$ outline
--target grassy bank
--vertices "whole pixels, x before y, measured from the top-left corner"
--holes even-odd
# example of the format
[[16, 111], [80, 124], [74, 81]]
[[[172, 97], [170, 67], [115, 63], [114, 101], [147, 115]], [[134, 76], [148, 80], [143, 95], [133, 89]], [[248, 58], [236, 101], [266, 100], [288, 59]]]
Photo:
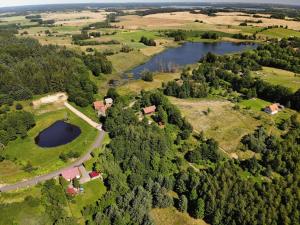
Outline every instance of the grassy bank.
[[[66, 109], [62, 109], [60, 110], [46, 113], [36, 116], [36, 126], [28, 132], [28, 136], [24, 139], [18, 139], [9, 143], [9, 144], [5, 149], [5, 155], [11, 160], [0, 162], [0, 183], [13, 183], [30, 177], [47, 173], [55, 170], [66, 165], [66, 163], [59, 159], [59, 156], [62, 152], [67, 153], [71, 151], [83, 154], [92, 144], [98, 132], [85, 122]], [[61, 120], [68, 117], [68, 122], [80, 127], [81, 131], [81, 135], [73, 141], [65, 145], [52, 148], [42, 148], [36, 145], [34, 140], [37, 134], [58, 120]], [[29, 163], [36, 169], [28, 174], [21, 169]]]

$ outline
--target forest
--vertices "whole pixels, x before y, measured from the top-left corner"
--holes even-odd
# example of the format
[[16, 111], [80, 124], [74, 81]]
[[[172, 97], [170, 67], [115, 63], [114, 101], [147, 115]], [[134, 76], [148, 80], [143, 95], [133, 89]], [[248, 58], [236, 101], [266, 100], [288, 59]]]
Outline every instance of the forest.
[[[208, 139], [202, 134], [194, 135], [198, 143], [193, 145], [187, 144], [185, 140], [191, 135], [191, 125], [187, 123], [175, 106], [171, 105], [161, 91], [143, 92], [140, 98], [133, 107], [125, 109], [121, 99], [115, 98], [116, 104], [110, 109], [107, 117], [104, 121], [105, 129], [110, 132], [111, 141], [106, 150], [98, 156], [98, 160], [94, 165], [95, 169], [107, 172], [105, 179], [108, 191], [100, 200], [84, 209], [83, 214], [87, 219], [86, 224], [110, 225], [131, 224], [153, 225], [154, 223], [149, 215], [151, 208], [163, 208], [173, 206], [182, 212], [187, 212], [194, 218], [204, 219], [207, 223], [216, 225], [227, 224], [296, 224], [299, 219], [299, 213], [296, 206], [299, 199], [297, 193], [299, 178], [299, 153], [300, 143], [299, 139], [300, 125], [295, 115], [291, 117], [291, 121], [286, 129], [287, 133], [281, 137], [269, 136], [261, 126], [252, 134], [247, 135], [240, 141], [245, 150], [249, 149], [262, 154], [262, 159], [258, 161], [255, 157], [242, 161], [227, 158], [220, 154], [218, 144], [214, 139]], [[154, 104], [159, 110], [151, 117], [158, 122], [164, 121], [164, 128], [159, 127], [156, 123], [149, 124], [146, 117], [140, 122], [135, 114], [142, 108]], [[186, 170], [182, 170], [183, 160], [174, 154], [176, 147], [185, 154], [185, 159], [189, 162], [204, 165], [204, 169], [198, 171], [190, 167]], [[179, 198], [173, 198], [168, 194], [172, 191], [176, 192]], [[252, 174], [247, 178], [241, 175], [246, 172]], [[182, 130], [187, 130], [187, 135], [182, 135]]]
[[97, 76], [101, 74], [111, 73], [112, 69], [111, 63], [103, 56], [98, 54], [90, 55], [80, 55], [64, 48], [52, 45], [41, 46], [36, 39], [24, 38], [17, 38], [11, 34], [3, 33], [0, 37], [0, 100], [1, 104], [7, 103], [5, 101], [30, 99], [33, 95], [37, 95], [54, 92], [65, 91], [69, 94], [69, 100], [80, 106], [86, 106], [94, 101], [93, 95], [97, 92], [97, 87], [90, 79], [89, 75], [90, 71]]

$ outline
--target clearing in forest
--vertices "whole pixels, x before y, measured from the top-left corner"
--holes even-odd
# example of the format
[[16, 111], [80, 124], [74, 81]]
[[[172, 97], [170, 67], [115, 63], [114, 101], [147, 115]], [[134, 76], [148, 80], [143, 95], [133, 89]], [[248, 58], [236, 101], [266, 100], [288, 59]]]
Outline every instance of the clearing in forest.
[[159, 209], [161, 208], [151, 209], [151, 217], [154, 219], [155, 223], [155, 224], [164, 225], [207, 225], [207, 223], [205, 223], [205, 221], [199, 219], [195, 219], [191, 217], [186, 213], [182, 213], [178, 211], [174, 208], [165, 208]]
[[272, 84], [276, 85], [280, 85], [290, 88], [294, 91], [297, 91], [300, 87], [300, 74], [296, 74], [296, 73], [280, 69], [273, 68], [269, 67], [263, 67], [263, 70], [261, 71], [252, 72], [252, 75], [256, 77], [259, 77], [264, 80]]
[[219, 142], [220, 147], [228, 153], [236, 151], [242, 137], [247, 134], [253, 132], [259, 124], [257, 120], [246, 114], [242, 114], [239, 110], [234, 110], [233, 107], [235, 105], [228, 101], [220, 99], [179, 99], [171, 97], [170, 99], [172, 103], [176, 105], [180, 109], [183, 114], [193, 126], [194, 130], [197, 132], [203, 131], [206, 137], [213, 138]]

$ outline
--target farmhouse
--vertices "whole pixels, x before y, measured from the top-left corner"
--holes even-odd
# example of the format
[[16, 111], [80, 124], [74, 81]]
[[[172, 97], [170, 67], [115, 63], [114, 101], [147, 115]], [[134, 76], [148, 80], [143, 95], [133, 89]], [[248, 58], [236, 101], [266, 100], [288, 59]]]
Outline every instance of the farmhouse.
[[101, 108], [105, 106], [103, 102], [101, 101], [95, 101], [93, 104], [95, 110], [99, 111]]
[[93, 104], [95, 110], [97, 111], [97, 115], [100, 116], [105, 116], [106, 114], [107, 106], [101, 101], [95, 101]]
[[143, 108], [143, 112], [146, 116], [147, 115], [154, 113], [156, 109], [156, 106], [154, 105], [152, 106], [151, 106]]
[[281, 110], [284, 109], [284, 106], [283, 106], [278, 103], [275, 103], [271, 105], [266, 107], [264, 110], [266, 113], [273, 115], [277, 113]]
[[63, 171], [61, 174], [61, 175], [65, 180], [70, 181], [76, 178], [79, 179], [80, 177], [81, 176], [79, 171], [77, 167], [74, 167]]

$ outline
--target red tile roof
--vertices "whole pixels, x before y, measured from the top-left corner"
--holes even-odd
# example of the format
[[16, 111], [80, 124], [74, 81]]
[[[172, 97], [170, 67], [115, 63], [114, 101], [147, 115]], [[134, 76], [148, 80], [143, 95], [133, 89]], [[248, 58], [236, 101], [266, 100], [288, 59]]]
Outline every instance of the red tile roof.
[[96, 177], [100, 175], [101, 174], [96, 171], [93, 171], [89, 173], [89, 176], [92, 178]]
[[66, 194], [72, 195], [76, 195], [77, 194], [77, 190], [72, 187], [68, 187], [66, 192], [68, 193]]
[[93, 104], [95, 110], [100, 110], [102, 106], [103, 108], [105, 106], [103, 102], [101, 101], [95, 101]]
[[72, 180], [81, 175], [80, 174], [80, 173], [77, 167], [73, 167], [75, 168], [68, 169], [63, 171], [61, 174], [66, 180]]
[[150, 114], [155, 112], [156, 108], [156, 106], [154, 105], [152, 106], [151, 106], [143, 108], [144, 115], [145, 114]]
[[273, 104], [267, 107], [270, 111], [271, 112], [275, 112], [279, 110], [279, 106], [276, 102], [275, 104]]

